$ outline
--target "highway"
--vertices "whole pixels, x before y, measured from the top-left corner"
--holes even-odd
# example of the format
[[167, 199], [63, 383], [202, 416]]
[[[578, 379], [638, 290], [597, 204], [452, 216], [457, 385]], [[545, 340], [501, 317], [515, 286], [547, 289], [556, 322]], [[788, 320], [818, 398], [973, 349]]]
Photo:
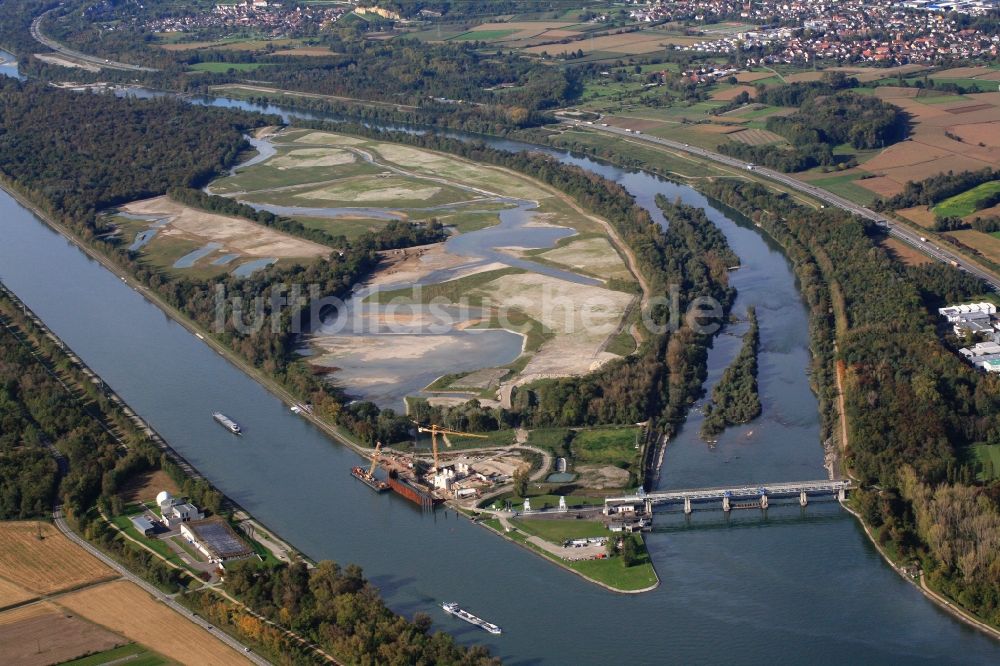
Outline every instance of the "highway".
[[34, 19], [30, 28], [31, 35], [37, 42], [58, 53], [69, 58], [104, 68], [128, 71], [154, 72], [159, 70], [152, 68], [128, 64], [87, 55], [65, 47], [59, 43], [47, 37], [41, 32], [40, 25], [45, 16], [53, 10], [48, 10]]
[[136, 576], [112, 559], [73, 532], [65, 520], [61, 507], [57, 507], [53, 513], [54, 524], [68, 538], [120, 574], [123, 578], [136, 585], [158, 600], [162, 602], [179, 614], [198, 624], [246, 658], [259, 666], [271, 666], [269, 662], [255, 653], [251, 652], [249, 648], [213, 625], [202, 617], [194, 618], [193, 612], [177, 602], [172, 595], [168, 595]]
[[686, 153], [733, 168], [748, 170], [833, 206], [875, 222], [888, 229], [890, 235], [910, 245], [938, 261], [955, 265], [987, 283], [994, 291], [1000, 291], [1000, 278], [970, 263], [960, 255], [929, 241], [922, 241], [919, 233], [901, 224], [892, 221], [879, 213], [820, 188], [783, 173], [757, 166], [750, 167], [746, 162], [695, 146], [671, 140], [640, 134], [620, 128], [604, 125], [598, 122], [590, 124], [574, 120], [562, 119], [563, 123], [643, 141]]

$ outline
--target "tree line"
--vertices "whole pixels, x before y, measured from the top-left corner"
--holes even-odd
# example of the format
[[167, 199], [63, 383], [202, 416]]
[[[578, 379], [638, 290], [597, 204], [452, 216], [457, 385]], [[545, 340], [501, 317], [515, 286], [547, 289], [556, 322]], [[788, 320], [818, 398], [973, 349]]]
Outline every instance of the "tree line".
[[957, 173], [950, 171], [938, 174], [919, 181], [909, 181], [905, 184], [903, 192], [885, 199], [877, 199], [873, 204], [874, 210], [893, 210], [918, 206], [930, 206], [982, 184], [1000, 179], [1000, 171], [987, 167], [976, 171], [964, 171]]

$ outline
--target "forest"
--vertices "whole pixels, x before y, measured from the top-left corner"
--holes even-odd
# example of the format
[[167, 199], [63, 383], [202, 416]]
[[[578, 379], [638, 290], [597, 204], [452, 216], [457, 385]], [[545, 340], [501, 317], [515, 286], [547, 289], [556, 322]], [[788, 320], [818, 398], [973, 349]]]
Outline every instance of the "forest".
[[1000, 537], [1000, 481], [978, 482], [969, 448], [975, 443], [1000, 443], [1000, 378], [975, 371], [943, 344], [936, 330], [935, 302], [979, 297], [986, 287], [948, 267], [908, 269], [896, 264], [868, 236], [879, 232], [874, 225], [835, 209], [810, 210], [757, 184], [722, 180], [706, 185], [707, 193], [755, 220], [784, 245], [791, 256], [811, 310], [812, 352], [827, 367], [814, 376], [821, 399], [824, 437], [832, 436], [837, 416], [830, 402], [836, 392], [831, 383], [832, 369], [839, 364], [844, 372], [848, 441], [843, 443], [847, 466], [863, 485], [853, 500], [880, 542], [905, 561], [918, 561], [932, 584], [994, 624], [1000, 624], [1000, 550], [993, 546]]
[[759, 341], [759, 326], [755, 308], [751, 306], [747, 311], [748, 331], [744, 334], [741, 349], [713, 388], [710, 401], [705, 405], [703, 422], [700, 433], [703, 439], [710, 440], [722, 432], [729, 426], [746, 423], [759, 416], [762, 410], [757, 383]]
[[[460, 666], [494, 666], [501, 663], [483, 647], [465, 648], [457, 646], [451, 636], [442, 632], [431, 633], [431, 618], [420, 612], [410, 621], [393, 613], [380, 598], [377, 590], [364, 578], [360, 567], [353, 565], [342, 567], [332, 561], [321, 561], [312, 569], [302, 562], [266, 568], [250, 559], [227, 566], [225, 590], [270, 620], [291, 627], [345, 663], [358, 664], [450, 664]], [[227, 607], [214, 596], [197, 595], [194, 605], [197, 610], [211, 620], [238, 626], [244, 633], [258, 640], [263, 637], [277, 638], [260, 620], [247, 619], [237, 623], [232, 621]]]
[[167, 97], [148, 101], [109, 95], [80, 93], [52, 88], [44, 84], [6, 79], [0, 81], [0, 173], [46, 201], [74, 227], [88, 236], [94, 234], [94, 214], [101, 209], [129, 201], [162, 194], [172, 187], [201, 187], [218, 172], [232, 164], [240, 151], [247, 147], [242, 132], [266, 121], [263, 116], [228, 110], [200, 107]]

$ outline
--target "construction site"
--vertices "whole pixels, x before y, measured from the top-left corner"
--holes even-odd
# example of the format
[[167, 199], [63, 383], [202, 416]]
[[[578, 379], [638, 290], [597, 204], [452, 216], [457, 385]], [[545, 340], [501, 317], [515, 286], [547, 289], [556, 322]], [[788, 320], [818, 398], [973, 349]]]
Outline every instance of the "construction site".
[[465, 501], [475, 503], [491, 491], [510, 484], [518, 470], [525, 474], [532, 465], [510, 448], [454, 452], [439, 451], [439, 437], [449, 448], [448, 435], [465, 438], [488, 439], [486, 435], [451, 430], [435, 425], [424, 426], [415, 424], [416, 434], [429, 434], [431, 443], [431, 460], [420, 455], [385, 449], [378, 443], [372, 454], [369, 467], [354, 466], [351, 471], [354, 477], [376, 492], [392, 491], [427, 510], [448, 500]]

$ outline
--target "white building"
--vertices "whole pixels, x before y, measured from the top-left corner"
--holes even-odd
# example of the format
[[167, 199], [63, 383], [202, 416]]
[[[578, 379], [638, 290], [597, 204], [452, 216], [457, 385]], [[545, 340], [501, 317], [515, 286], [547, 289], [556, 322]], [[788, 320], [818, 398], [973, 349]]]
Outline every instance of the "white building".
[[161, 491], [157, 496], [156, 500], [160, 509], [162, 522], [168, 529], [175, 529], [183, 523], [200, 520], [204, 519], [204, 514], [194, 505], [175, 498], [167, 491]]

